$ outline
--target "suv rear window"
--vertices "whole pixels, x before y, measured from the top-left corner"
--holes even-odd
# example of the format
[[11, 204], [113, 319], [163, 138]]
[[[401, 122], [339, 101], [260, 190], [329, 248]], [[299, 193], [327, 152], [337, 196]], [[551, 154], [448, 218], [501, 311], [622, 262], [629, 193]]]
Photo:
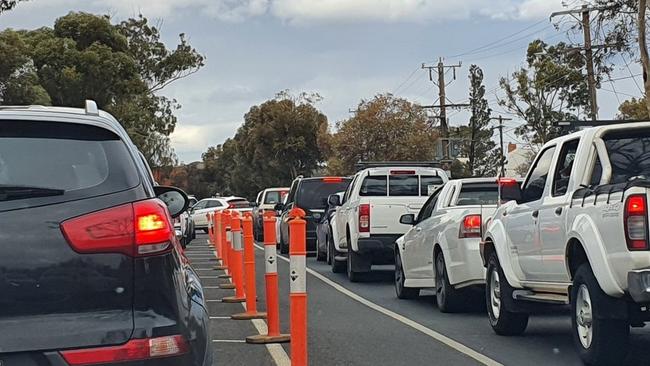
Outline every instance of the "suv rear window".
[[444, 184], [444, 179], [439, 176], [426, 176], [424, 175], [420, 177], [421, 181], [420, 185], [421, 193], [419, 193], [423, 196], [430, 196], [436, 189]]
[[139, 183], [139, 175], [132, 158], [123, 142], [118, 136], [105, 129], [87, 125], [46, 122], [0, 121], [0, 210], [16, 205], [15, 201], [20, 201], [20, 207], [24, 207], [90, 197], [112, 193], [133, 187]]
[[633, 178], [641, 178], [650, 179], [650, 129], [642, 129], [640, 130], [629, 130], [617, 132], [606, 135], [604, 139], [607, 149], [612, 167], [612, 176], [611, 183], [615, 184], [627, 182]]
[[360, 196], [387, 196], [387, 175], [381, 175], [379, 176], [369, 176], [365, 177], [360, 190]]
[[389, 196], [419, 196], [419, 177], [416, 175], [391, 175], [389, 178]]
[[456, 202], [456, 206], [483, 205], [496, 205], [498, 200], [498, 188], [497, 184], [483, 183], [469, 183], [467, 184], [463, 184], [458, 198]]
[[390, 175], [390, 179], [385, 175], [371, 175], [364, 178], [359, 194], [361, 196], [428, 196], [439, 187], [445, 183], [440, 176], [422, 176], [410, 175]]
[[303, 180], [300, 184], [296, 196], [296, 205], [301, 208], [308, 209], [323, 209], [327, 208], [327, 198], [331, 195], [346, 190], [351, 181], [349, 178], [333, 179], [326, 179], [317, 179]]
[[264, 204], [276, 204], [282, 202], [283, 197], [289, 192], [286, 191], [268, 191], [265, 196], [264, 199]]
[[236, 199], [234, 200], [229, 200], [228, 203], [230, 208], [240, 209], [243, 208], [250, 208], [250, 202], [244, 199]]

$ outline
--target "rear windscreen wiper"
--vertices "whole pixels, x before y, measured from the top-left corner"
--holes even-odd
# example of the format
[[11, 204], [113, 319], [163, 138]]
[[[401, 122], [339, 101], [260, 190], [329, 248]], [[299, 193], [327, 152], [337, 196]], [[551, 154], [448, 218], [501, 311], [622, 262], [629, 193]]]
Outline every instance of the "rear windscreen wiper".
[[4, 185], [0, 184], [0, 201], [5, 201], [19, 199], [39, 197], [56, 196], [65, 194], [65, 190], [61, 189], [57, 189], [44, 187], [24, 186], [8, 185]]

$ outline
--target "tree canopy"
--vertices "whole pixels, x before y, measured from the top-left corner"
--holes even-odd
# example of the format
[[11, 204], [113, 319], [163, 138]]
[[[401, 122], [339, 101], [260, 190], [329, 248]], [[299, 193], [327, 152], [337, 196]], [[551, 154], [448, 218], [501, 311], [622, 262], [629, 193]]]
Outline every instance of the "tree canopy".
[[113, 114], [123, 125], [137, 146], [154, 166], [169, 165], [175, 161], [175, 155], [170, 145], [169, 136], [175, 129], [177, 119], [174, 113], [180, 106], [177, 102], [158, 94], [162, 89], [174, 81], [196, 72], [204, 65], [204, 57], [188, 44], [183, 33], [179, 37], [179, 44], [171, 51], [161, 42], [159, 30], [142, 15], [113, 25], [108, 17], [80, 12], [72, 12], [56, 20], [53, 28], [45, 27], [33, 30], [17, 30], [8, 29], [0, 33], [0, 104], [37, 104], [82, 107], [86, 99], [94, 99], [101, 108]]

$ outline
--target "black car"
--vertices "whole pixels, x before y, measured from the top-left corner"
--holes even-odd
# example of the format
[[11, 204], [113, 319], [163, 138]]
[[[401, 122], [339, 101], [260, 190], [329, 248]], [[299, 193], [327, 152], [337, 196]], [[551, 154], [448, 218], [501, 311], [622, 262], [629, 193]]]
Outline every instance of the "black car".
[[94, 102], [87, 102], [86, 109], [31, 107], [0, 107], [0, 267], [0, 365], [7, 366], [125, 365], [178, 365], [207, 366], [213, 363], [208, 327], [209, 319], [199, 278], [189, 264], [174, 233], [172, 219], [187, 208], [188, 197], [176, 188], [155, 186], [145, 161], [118, 122], [108, 114], [98, 110]]
[[328, 206], [327, 200], [329, 195], [346, 190], [351, 181], [350, 177], [317, 177], [307, 178], [299, 177], [294, 180], [292, 184], [285, 204], [279, 204], [275, 207], [282, 211], [280, 217], [280, 241], [278, 245], [281, 253], [286, 255], [289, 251], [289, 234], [288, 215], [290, 210], [296, 206], [304, 210], [306, 214], [305, 219], [307, 223], [306, 231], [308, 252], [316, 252], [316, 227]]
[[[327, 264], [331, 264], [330, 261], [331, 259], [328, 255], [328, 245], [331, 232], [331, 224], [332, 218], [339, 206], [328, 204], [326, 211], [317, 224], [316, 233], [316, 257], [317, 261], [323, 261], [327, 260]], [[335, 193], [340, 196], [338, 197], [341, 201], [345, 191]]]

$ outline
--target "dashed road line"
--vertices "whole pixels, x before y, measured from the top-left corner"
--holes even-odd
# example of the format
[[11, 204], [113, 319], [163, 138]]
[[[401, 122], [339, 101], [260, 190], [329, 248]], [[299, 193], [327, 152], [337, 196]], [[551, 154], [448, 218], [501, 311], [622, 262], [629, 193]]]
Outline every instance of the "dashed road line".
[[[413, 320], [381, 306], [349, 290], [343, 286], [337, 283], [308, 267], [305, 271], [322, 281], [336, 290], [356, 301], [370, 308], [394, 319], [405, 325], [410, 327], [463, 354], [485, 365], [492, 366], [502, 366], [502, 364], [492, 359], [487, 356], [472, 349], [467, 346], [429, 328]], [[286, 262], [290, 262], [289, 258], [279, 255], [277, 257]], [[254, 246], [258, 249], [264, 252], [264, 248], [256, 244]]]
[[245, 343], [245, 340], [226, 340], [216, 339], [211, 341], [214, 343]]

